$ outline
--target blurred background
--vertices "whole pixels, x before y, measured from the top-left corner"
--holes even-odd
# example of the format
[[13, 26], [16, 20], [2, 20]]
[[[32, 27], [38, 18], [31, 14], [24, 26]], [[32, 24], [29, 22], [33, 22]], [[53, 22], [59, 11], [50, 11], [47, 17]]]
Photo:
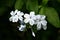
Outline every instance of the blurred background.
[[[60, 40], [60, 26], [57, 24], [60, 24], [60, 0], [0, 0], [0, 40]], [[48, 24], [47, 25], [47, 30], [44, 30], [42, 29], [38, 31], [34, 30], [36, 35], [36, 37], [33, 37], [31, 33], [31, 29], [27, 29], [27, 31], [21, 32], [19, 31], [17, 27], [19, 25], [18, 21], [17, 23], [13, 23], [9, 21], [10, 13], [13, 9], [13, 12], [16, 8], [17, 9], [24, 12], [25, 13], [29, 13], [31, 11], [35, 11], [37, 15], [38, 14], [42, 14], [46, 15], [47, 17]], [[47, 14], [45, 14], [45, 13], [46, 13]]]

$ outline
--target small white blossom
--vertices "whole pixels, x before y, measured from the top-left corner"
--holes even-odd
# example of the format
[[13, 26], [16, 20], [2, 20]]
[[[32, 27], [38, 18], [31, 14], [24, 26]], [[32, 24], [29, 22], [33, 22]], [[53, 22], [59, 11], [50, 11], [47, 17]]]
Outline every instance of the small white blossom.
[[34, 12], [30, 12], [30, 16], [29, 14], [25, 14], [24, 17], [25, 17], [24, 21], [25, 23], [29, 23], [31, 25], [35, 24], [34, 23], [35, 17], [35, 13]]
[[40, 30], [42, 25], [43, 27], [43, 29], [46, 30], [47, 29], [46, 24], [47, 26], [47, 21], [45, 19], [46, 16], [42, 15], [37, 15], [36, 18], [37, 30]]
[[23, 17], [21, 17], [25, 14], [23, 12], [16, 10], [15, 11], [11, 11], [10, 15], [12, 16], [8, 19], [13, 22], [17, 22], [18, 20], [22, 21], [23, 19]]
[[26, 25], [21, 25], [20, 24], [19, 31], [24, 31], [26, 27]]
[[35, 34], [32, 30], [32, 34], [35, 38]]

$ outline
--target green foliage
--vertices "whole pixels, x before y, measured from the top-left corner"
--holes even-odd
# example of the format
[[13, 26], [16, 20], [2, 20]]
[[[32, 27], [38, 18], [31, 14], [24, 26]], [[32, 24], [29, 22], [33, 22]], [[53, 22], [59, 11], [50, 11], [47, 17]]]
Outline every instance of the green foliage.
[[47, 16], [47, 19], [49, 23], [50, 23], [57, 28], [60, 28], [59, 23], [59, 18], [58, 14], [54, 8], [48, 7], [42, 7], [39, 13]]
[[35, 11], [37, 14], [38, 10], [38, 0], [27, 0], [26, 7], [27, 10], [31, 11]]
[[24, 1], [23, 3], [23, 0], [16, 0], [15, 7], [15, 9], [21, 9], [23, 5]]
[[48, 3], [48, 0], [42, 0], [42, 4], [45, 5]]

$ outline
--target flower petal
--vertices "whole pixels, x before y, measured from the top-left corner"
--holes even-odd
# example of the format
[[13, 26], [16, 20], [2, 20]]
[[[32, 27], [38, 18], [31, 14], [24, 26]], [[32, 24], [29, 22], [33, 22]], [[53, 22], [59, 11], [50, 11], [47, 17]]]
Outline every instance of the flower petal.
[[24, 22], [27, 23], [28, 23], [30, 19], [24, 19]]
[[19, 12], [18, 10], [17, 15], [20, 15], [20, 11]]
[[26, 27], [26, 25], [21, 25], [20, 24], [19, 31], [24, 31]]
[[8, 19], [13, 22], [17, 22], [18, 20], [18, 16], [16, 15], [14, 16], [12, 16]]
[[21, 22], [23, 19], [23, 18], [24, 17], [20, 16], [18, 17]]
[[41, 22], [43, 26], [46, 26], [47, 25], [47, 21], [46, 20], [42, 20]]
[[16, 13], [19, 11], [16, 9], [15, 12]]
[[22, 14], [19, 15], [23, 16], [25, 14], [23, 12], [19, 12]]
[[29, 23], [31, 26], [34, 25], [34, 20], [30, 19], [29, 22]]
[[30, 19], [36, 20], [36, 16], [34, 16]]
[[47, 17], [45, 15], [41, 15], [41, 20], [43, 20]]
[[33, 12], [30, 12], [30, 18], [32, 19], [36, 19], [35, 16], [35, 12], [31, 11]]
[[32, 30], [32, 34], [35, 38], [35, 34]]
[[39, 20], [41, 19], [41, 16], [40, 15], [36, 15], [36, 19]]
[[19, 11], [17, 10], [13, 11], [12, 11], [9, 13], [13, 16]]
[[18, 16], [16, 14], [13, 18], [13, 22], [17, 22], [18, 20]]
[[24, 17], [26, 18], [30, 18], [29, 14], [25, 14]]
[[31, 16], [35, 15], [35, 12], [33, 11], [31, 12], [30, 13]]
[[17, 13], [18, 16], [23, 16], [25, 14], [23, 12], [19, 11]]
[[38, 22], [37, 25], [37, 30], [40, 30], [41, 28], [41, 22]]
[[48, 29], [47, 28], [47, 21], [46, 20], [42, 20], [41, 22], [44, 30]]
[[12, 10], [10, 13], [11, 16], [15, 15], [15, 14]]
[[11, 18], [10, 16], [9, 21], [12, 21], [12, 17]]
[[47, 28], [47, 26], [43, 26], [43, 29], [46, 30]]

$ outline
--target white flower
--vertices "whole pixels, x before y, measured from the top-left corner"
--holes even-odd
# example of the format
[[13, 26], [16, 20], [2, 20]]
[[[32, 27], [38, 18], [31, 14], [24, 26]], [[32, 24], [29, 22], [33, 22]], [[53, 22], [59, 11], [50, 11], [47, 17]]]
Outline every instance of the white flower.
[[13, 22], [17, 22], [18, 20], [22, 21], [23, 19], [23, 17], [21, 17], [25, 14], [24, 13], [17, 10], [13, 11], [11, 11], [10, 15], [11, 13], [11, 17], [8, 19]]
[[21, 25], [20, 24], [19, 31], [24, 31], [26, 27], [26, 25]]
[[16, 15], [14, 16], [12, 16], [8, 19], [13, 22], [17, 22], [18, 20], [18, 16]]
[[32, 34], [35, 38], [35, 34], [32, 30]]
[[47, 26], [47, 21], [45, 20], [46, 16], [42, 15], [37, 15], [36, 18], [37, 30], [40, 30], [42, 25], [43, 27], [43, 29], [46, 30], [47, 29], [46, 24]]
[[25, 17], [24, 21], [25, 23], [29, 23], [31, 25], [35, 24], [34, 23], [35, 18], [36, 20], [35, 15], [35, 13], [34, 12], [30, 12], [30, 16], [29, 14], [25, 14], [24, 17]]

